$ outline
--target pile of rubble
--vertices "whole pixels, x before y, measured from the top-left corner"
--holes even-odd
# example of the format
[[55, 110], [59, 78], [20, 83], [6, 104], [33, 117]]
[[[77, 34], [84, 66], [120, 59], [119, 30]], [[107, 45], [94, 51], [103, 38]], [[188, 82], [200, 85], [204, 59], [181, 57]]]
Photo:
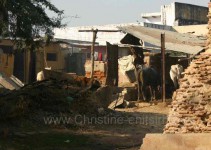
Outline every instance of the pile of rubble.
[[[46, 112], [52, 112], [56, 114], [65, 113], [69, 113], [92, 114], [97, 113], [99, 108], [106, 108], [110, 102], [109, 99], [110, 97], [106, 95], [112, 95], [112, 90], [108, 87], [100, 87], [100, 83], [96, 82], [91, 86], [85, 82], [87, 78], [74, 76], [72, 79], [68, 78], [64, 80], [63, 76], [63, 80], [51, 79], [44, 80], [39, 82], [35, 82], [24, 86], [18, 90], [13, 90], [8, 92], [1, 96], [0, 103], [0, 120], [17, 117], [29, 115], [39, 111]], [[62, 76], [58, 76], [61, 78], [62, 79]]]
[[[180, 81], [180, 88], [175, 92], [173, 96], [172, 109], [169, 114], [168, 118], [168, 122], [164, 130], [164, 133], [207, 133], [207, 132], [211, 133], [211, 9], [208, 16], [209, 20], [209, 24], [208, 28], [209, 30], [208, 35], [207, 46], [207, 50], [199, 55], [196, 59], [192, 61], [191, 65], [186, 69], [184, 73], [184, 77]], [[211, 2], [208, 6], [211, 8]]]
[[[39, 81], [29, 84], [19, 86], [16, 90], [16, 88], [9, 89], [9, 87], [16, 85], [11, 82], [4, 82], [4, 85], [11, 85], [9, 86], [4, 86], [0, 92], [0, 120], [11, 119], [26, 116], [32, 116], [36, 118], [40, 118], [36, 114], [41, 115], [47, 113], [55, 115], [64, 114], [68, 115], [75, 114], [98, 115], [102, 110], [109, 111], [108, 108], [113, 109], [119, 106], [122, 107], [129, 107], [129, 101], [137, 99], [137, 94], [136, 90], [132, 87], [125, 88], [106, 86], [102, 86], [98, 80], [94, 80], [91, 85], [91, 79], [83, 76], [78, 76], [74, 74], [63, 73], [50, 70], [43, 70], [45, 80]], [[5, 77], [3, 81], [8, 81]]]

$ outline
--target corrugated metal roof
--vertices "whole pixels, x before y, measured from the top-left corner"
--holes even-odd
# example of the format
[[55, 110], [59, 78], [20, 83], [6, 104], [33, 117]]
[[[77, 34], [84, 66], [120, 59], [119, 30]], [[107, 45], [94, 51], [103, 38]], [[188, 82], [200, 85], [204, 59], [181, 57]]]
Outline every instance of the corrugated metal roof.
[[189, 54], [196, 54], [200, 52], [200, 51], [204, 49], [204, 47], [206, 40], [204, 37], [199, 37], [187, 34], [183, 34], [175, 32], [157, 29], [149, 28], [148, 27], [129, 25], [131, 26], [127, 26], [117, 27], [124, 32], [128, 33], [144, 41], [154, 45], [160, 47], [161, 43], [160, 39], [161, 35], [161, 33], [165, 33], [165, 46], [167, 50], [173, 50], [171, 51], [181, 52]]

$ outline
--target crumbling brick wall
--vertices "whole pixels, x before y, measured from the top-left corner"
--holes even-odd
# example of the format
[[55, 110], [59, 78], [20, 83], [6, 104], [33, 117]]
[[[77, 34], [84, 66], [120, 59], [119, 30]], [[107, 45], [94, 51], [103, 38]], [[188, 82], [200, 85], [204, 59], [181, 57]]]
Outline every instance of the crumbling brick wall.
[[[97, 79], [102, 83], [100, 84], [105, 84], [106, 76], [106, 63], [102, 61], [95, 61], [94, 74], [95, 75], [93, 75], [95, 79]], [[91, 74], [91, 61], [89, 60], [87, 60], [85, 64], [85, 76], [88, 78], [90, 78]]]
[[172, 108], [169, 114], [167, 123], [164, 130], [164, 133], [207, 133], [205, 132], [211, 133], [211, 3], [209, 3], [209, 10], [208, 19], [209, 17], [208, 27], [209, 31], [207, 37], [208, 38], [207, 43], [206, 51], [198, 56], [197, 57], [184, 72], [184, 77], [180, 81], [180, 89], [176, 90], [173, 96]]

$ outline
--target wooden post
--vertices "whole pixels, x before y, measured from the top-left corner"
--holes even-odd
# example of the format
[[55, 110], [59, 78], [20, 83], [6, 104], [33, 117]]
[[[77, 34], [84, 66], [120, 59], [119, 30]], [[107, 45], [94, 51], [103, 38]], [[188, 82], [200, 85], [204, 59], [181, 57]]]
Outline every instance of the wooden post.
[[119, 32], [122, 30], [102, 30], [94, 29], [96, 30], [93, 29], [91, 30], [79, 30], [79, 32], [93, 32], [93, 37], [91, 49], [91, 67], [92, 65], [91, 74], [91, 84], [93, 80], [94, 70], [94, 47], [96, 39], [97, 33], [100, 32]]
[[91, 66], [92, 66], [91, 70], [91, 74], [90, 79], [91, 77], [91, 83], [93, 81], [94, 71], [94, 47], [95, 43], [98, 30], [96, 29], [97, 30], [93, 30], [93, 37], [91, 49]]
[[161, 65], [162, 71], [162, 101], [165, 102], [165, 95], [166, 97], [165, 88], [165, 34], [161, 34], [161, 48], [162, 62], [162, 67]]

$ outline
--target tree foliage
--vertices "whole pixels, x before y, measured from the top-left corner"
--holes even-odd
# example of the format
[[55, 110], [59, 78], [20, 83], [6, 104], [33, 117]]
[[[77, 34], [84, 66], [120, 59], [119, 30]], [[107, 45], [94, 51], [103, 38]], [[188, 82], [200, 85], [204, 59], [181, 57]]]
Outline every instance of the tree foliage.
[[[52, 29], [55, 28], [60, 27], [63, 25], [61, 23], [63, 12], [55, 7], [54, 5], [47, 0], [0, 0], [0, 35], [3, 37], [9, 37], [19, 41], [23, 41], [26, 46], [32, 46], [36, 45], [36, 40], [34, 39], [40, 39], [44, 36], [51, 37], [53, 34]], [[47, 10], [53, 12], [56, 17], [51, 17], [47, 14]], [[18, 44], [23, 43], [21, 42]]]

